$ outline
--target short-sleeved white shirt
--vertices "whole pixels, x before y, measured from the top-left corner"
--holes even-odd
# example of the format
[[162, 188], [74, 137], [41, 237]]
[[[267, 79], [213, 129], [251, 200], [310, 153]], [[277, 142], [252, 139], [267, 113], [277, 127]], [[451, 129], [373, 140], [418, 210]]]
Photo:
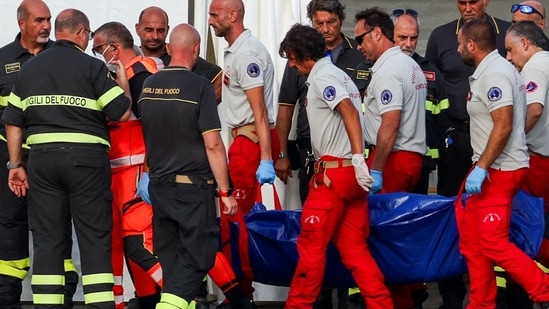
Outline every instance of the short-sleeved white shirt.
[[393, 47], [384, 52], [371, 69], [371, 80], [364, 99], [365, 107], [365, 123], [366, 129], [365, 140], [372, 145], [376, 145], [378, 132], [381, 124], [381, 115], [387, 112], [397, 110], [401, 110], [401, 121], [398, 136], [393, 147], [392, 151], [404, 150], [418, 153], [424, 155], [426, 151], [425, 100], [426, 100], [427, 81], [419, 65], [409, 56], [401, 52], [400, 47]]
[[333, 64], [329, 58], [325, 57], [315, 63], [307, 79], [308, 86], [306, 111], [309, 121], [312, 148], [314, 154], [317, 158], [324, 155], [328, 155], [341, 158], [351, 158], [351, 144], [342, 117], [335, 109], [338, 104], [346, 98], [350, 99], [359, 113], [362, 131], [364, 132], [364, 126], [361, 107], [361, 98], [359, 90], [349, 76], [343, 71]]
[[274, 66], [270, 55], [268, 51], [260, 41], [252, 35], [250, 30], [246, 29], [233, 43], [231, 46], [225, 48], [224, 59], [225, 66], [224, 70], [222, 94], [222, 101], [225, 105], [227, 125], [231, 128], [238, 127], [255, 122], [252, 109], [247, 99], [245, 91], [251, 89], [258, 87], [264, 87], [264, 98], [270, 123], [274, 123], [273, 98]]
[[549, 109], [546, 104], [549, 102], [549, 52], [545, 51], [541, 51], [534, 54], [524, 66], [521, 73], [526, 86], [526, 104], [539, 103], [543, 106], [543, 112], [531, 131], [526, 134], [526, 142], [529, 149], [534, 152], [545, 156], [549, 156]]
[[514, 170], [529, 166], [529, 157], [527, 151], [524, 129], [526, 104], [526, 92], [524, 82], [518, 71], [505, 59], [499, 55], [496, 49], [483, 59], [469, 79], [470, 85], [470, 93], [467, 99], [467, 108], [470, 118], [471, 143], [473, 150], [472, 161], [476, 162], [484, 151], [493, 127], [493, 121], [490, 112], [509, 105], [513, 105], [513, 128], [506, 146], [491, 167], [507, 171]]

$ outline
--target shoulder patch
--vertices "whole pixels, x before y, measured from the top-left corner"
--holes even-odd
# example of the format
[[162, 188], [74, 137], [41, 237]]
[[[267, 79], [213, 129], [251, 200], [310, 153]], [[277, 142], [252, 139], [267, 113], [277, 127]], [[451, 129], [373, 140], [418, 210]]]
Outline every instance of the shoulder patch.
[[526, 85], [526, 89], [527, 93], [532, 93], [536, 91], [539, 87], [539, 85], [534, 81], [529, 81]]
[[436, 77], [435, 72], [431, 71], [423, 71], [424, 74], [427, 81], [435, 81], [436, 79]]
[[386, 89], [387, 90], [383, 90], [381, 94], [381, 103], [385, 105], [391, 102], [393, 97], [391, 91]]
[[20, 71], [21, 67], [21, 66], [20, 62], [17, 62], [13, 63], [5, 64], [5, 73], [7, 74], [14, 73]]
[[259, 76], [260, 74], [260, 68], [258, 64], [254, 63], [250, 63], [247, 67], [247, 73], [250, 77], [254, 77], [254, 78]]
[[336, 95], [336, 91], [335, 87], [331, 86], [327, 86], [324, 90], [323, 92], [323, 96], [325, 100], [329, 101], [333, 101], [334, 100]]
[[498, 87], [493, 87], [489, 89], [487, 95], [488, 99], [493, 102], [498, 101], [502, 96], [502, 90]]
[[359, 80], [368, 80], [370, 75], [370, 71], [368, 70], [357, 70], [357, 74], [356, 79]]

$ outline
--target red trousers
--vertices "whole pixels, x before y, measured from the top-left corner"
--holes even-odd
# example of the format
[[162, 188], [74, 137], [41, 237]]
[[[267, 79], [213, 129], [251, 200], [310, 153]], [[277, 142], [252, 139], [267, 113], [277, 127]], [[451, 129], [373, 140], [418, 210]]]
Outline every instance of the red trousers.
[[501, 171], [493, 169], [488, 169], [488, 174], [481, 188], [481, 193], [472, 195], [468, 198], [465, 208], [460, 207], [460, 203], [456, 203], [456, 216], [458, 229], [460, 236], [459, 248], [466, 261], [470, 279], [470, 289], [468, 309], [485, 308], [496, 308], [496, 277], [493, 267], [497, 265], [503, 268], [511, 278], [525, 289], [531, 299], [537, 302], [549, 302], [549, 278], [535, 263], [531, 258], [509, 241], [509, 230], [512, 199], [520, 187], [522, 181], [528, 169], [524, 168], [514, 171]]
[[[406, 151], [396, 151], [390, 153], [385, 164], [383, 171], [383, 186], [380, 193], [407, 192], [412, 192], [414, 189], [421, 175], [421, 171], [423, 163], [423, 156], [417, 153]], [[375, 151], [374, 149], [368, 159], [368, 164], [370, 167], [375, 156]]]
[[357, 184], [353, 166], [327, 169], [324, 174], [331, 180], [331, 188], [318, 181], [323, 176], [322, 172], [316, 173], [311, 182], [308, 196], [303, 206], [301, 221], [301, 233], [297, 240], [297, 248], [299, 256], [298, 264], [290, 286], [289, 294], [285, 308], [290, 309], [299, 309], [312, 308], [322, 286], [326, 261], [326, 249], [332, 239], [339, 252], [343, 263], [351, 272], [363, 295], [367, 309], [394, 308], [389, 293], [384, 283], [384, 277], [370, 253], [366, 240], [369, 234], [369, 227], [367, 193]]
[[[388, 157], [383, 170], [383, 184], [381, 193], [404, 192], [413, 192], [416, 185], [419, 180], [423, 163], [423, 157], [417, 153], [406, 151], [397, 151], [391, 153]], [[393, 285], [389, 286], [395, 309], [408, 309], [414, 307], [414, 301], [412, 297], [412, 290], [417, 288], [417, 284], [407, 285]], [[375, 156], [375, 149], [367, 160], [370, 166]]]
[[[112, 242], [112, 265], [115, 284], [113, 289], [115, 297], [115, 302], [118, 309], [122, 309], [124, 304], [123, 280], [122, 282], [124, 260], [123, 237], [123, 226], [122, 217], [123, 205], [127, 202], [135, 198], [135, 194], [137, 187], [137, 183], [142, 169], [142, 165], [132, 166], [112, 169], [113, 215]], [[128, 261], [133, 283], [138, 297], [150, 296], [156, 293], [156, 284], [147, 273], [132, 261]], [[146, 217], [141, 220], [151, 220]]]
[[[533, 196], [542, 197], [544, 200], [544, 210], [547, 214], [549, 210], [549, 157], [545, 157], [537, 155], [530, 155], [530, 168], [523, 181], [522, 189]], [[549, 239], [544, 238], [536, 259], [545, 267], [549, 267]], [[548, 225], [549, 221], [545, 223]]]
[[[260, 145], [243, 135], [237, 135], [228, 150], [228, 169], [233, 183], [234, 191], [233, 195], [237, 201], [239, 209], [243, 215], [247, 214], [254, 204], [257, 196], [258, 182], [256, 178], [256, 172], [261, 160], [260, 155]], [[280, 146], [277, 130], [271, 128], [271, 153], [274, 162], [278, 157]]]

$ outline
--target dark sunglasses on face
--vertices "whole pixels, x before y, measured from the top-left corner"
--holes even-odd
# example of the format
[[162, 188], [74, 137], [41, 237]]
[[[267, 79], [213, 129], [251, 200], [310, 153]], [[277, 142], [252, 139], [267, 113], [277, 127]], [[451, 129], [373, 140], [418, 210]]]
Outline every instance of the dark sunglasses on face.
[[375, 29], [375, 27], [374, 27], [369, 30], [359, 35], [354, 38], [355, 40], [358, 44], [358, 45], [362, 45], [364, 38], [364, 37]]
[[410, 9], [396, 9], [392, 11], [392, 16], [398, 17], [404, 15], [409, 15], [414, 17], [418, 17], [418, 13], [416, 10]]
[[545, 17], [538, 11], [533, 7], [529, 5], [521, 4], [513, 4], [511, 8], [511, 13], [514, 13], [518, 11], [525, 14], [531, 14], [536, 13], [542, 17], [543, 18]]

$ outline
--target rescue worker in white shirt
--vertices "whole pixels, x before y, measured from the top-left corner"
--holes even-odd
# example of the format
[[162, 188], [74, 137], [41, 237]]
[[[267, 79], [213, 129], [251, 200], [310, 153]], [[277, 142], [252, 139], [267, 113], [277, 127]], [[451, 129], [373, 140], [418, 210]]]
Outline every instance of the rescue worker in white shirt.
[[343, 262], [351, 272], [361, 290], [365, 303], [369, 309], [393, 308], [390, 295], [384, 283], [383, 276], [371, 254], [365, 240], [368, 236], [368, 206], [367, 194], [373, 182], [368, 170], [363, 153], [364, 147], [364, 120], [361, 116], [361, 105], [359, 91], [346, 73], [336, 67], [326, 55], [325, 40], [317, 30], [308, 26], [296, 24], [287, 33], [279, 48], [279, 54], [288, 59], [288, 65], [303, 75], [308, 75], [307, 110], [311, 134], [311, 144], [315, 157], [320, 159], [315, 164], [315, 173], [310, 183], [309, 194], [304, 204], [301, 219], [302, 228], [297, 241], [297, 248], [299, 256], [298, 264], [290, 286], [289, 295], [285, 305], [285, 309], [311, 309], [322, 286], [326, 259], [326, 249], [332, 239], [341, 256]]
[[540, 303], [549, 302], [549, 277], [536, 265], [534, 261], [508, 239], [512, 199], [520, 188], [523, 180], [528, 171], [529, 161], [524, 130], [526, 115], [526, 88], [520, 74], [511, 64], [498, 54], [496, 47], [496, 34], [489, 22], [483, 19], [473, 19], [464, 25], [458, 32], [458, 50], [464, 62], [476, 68], [470, 79], [470, 91], [467, 100], [467, 111], [471, 120], [471, 143], [474, 153], [472, 159], [474, 163], [462, 186], [469, 195], [464, 208], [461, 204], [461, 194], [456, 200], [456, 217], [459, 234], [459, 251], [465, 258], [470, 279], [469, 308], [495, 308], [497, 288], [493, 265], [499, 265], [519, 284], [524, 287], [533, 301]]
[[[244, 27], [244, 15], [245, 9], [242, 0], [214, 0], [210, 3], [208, 24], [213, 28], [216, 36], [223, 37], [229, 45], [225, 48], [224, 61], [224, 70], [222, 94], [222, 102], [225, 107], [227, 123], [234, 139], [228, 150], [229, 166], [229, 171], [234, 187], [234, 196], [238, 203], [239, 210], [243, 215], [247, 214], [254, 204], [259, 190], [264, 183], [274, 184], [275, 176], [274, 162], [277, 158], [279, 153], [279, 141], [277, 132], [274, 126], [273, 94], [274, 72], [274, 67], [270, 54], [263, 44], [251, 34], [251, 30]], [[253, 289], [249, 280], [241, 285], [250, 299], [253, 295]]]
[[[115, 123], [110, 125], [111, 149], [108, 155], [111, 161], [113, 202], [112, 253], [113, 272], [115, 279], [114, 292], [117, 309], [124, 309], [123, 271], [125, 251], [124, 245], [129, 245], [131, 236], [124, 234], [123, 225], [123, 216], [133, 216], [131, 221], [142, 221], [141, 225], [146, 225], [151, 219], [147, 216], [141, 216], [141, 212], [128, 212], [124, 214], [123, 206], [135, 197], [137, 189], [137, 184], [142, 175], [144, 162], [145, 148], [141, 124], [139, 120], [139, 113], [137, 104], [145, 79], [157, 72], [156, 62], [151, 58], [141, 56], [135, 52], [133, 38], [129, 30], [119, 22], [108, 22], [96, 29], [93, 40], [92, 52], [97, 55], [102, 55], [109, 66], [112, 61], [120, 61], [124, 66], [130, 89], [132, 104], [133, 119], [123, 123]], [[127, 262], [138, 301], [141, 309], [153, 309], [160, 298], [160, 289], [147, 273], [132, 260], [130, 255]], [[116, 70], [110, 74], [117, 74]], [[137, 241], [135, 245], [141, 245]]]
[[[410, 57], [403, 53], [394, 43], [394, 26], [389, 14], [378, 8], [370, 8], [356, 14], [355, 37], [366, 59], [374, 63], [371, 69], [371, 79], [364, 99], [365, 109], [364, 113], [366, 130], [365, 140], [374, 147], [368, 161], [374, 181], [371, 193], [404, 192], [412, 192], [420, 178], [424, 155], [426, 151], [425, 106], [427, 82], [419, 65]], [[414, 307], [411, 289], [411, 285], [393, 285], [389, 287], [395, 308], [409, 309]]]
[[[522, 184], [522, 189], [534, 196], [543, 197], [546, 223], [543, 241], [537, 255], [536, 260], [546, 267], [549, 266], [549, 177], [549, 150], [546, 142], [549, 137], [549, 114], [546, 105], [549, 101], [549, 41], [538, 24], [531, 20], [521, 21], [516, 21], [523, 16], [514, 16], [514, 23], [508, 30], [506, 38], [507, 59], [521, 72], [526, 88], [527, 107], [525, 129], [527, 146], [530, 157], [530, 168]], [[510, 284], [507, 280], [507, 307], [512, 308], [532, 308], [533, 304], [524, 290], [515, 284]]]

